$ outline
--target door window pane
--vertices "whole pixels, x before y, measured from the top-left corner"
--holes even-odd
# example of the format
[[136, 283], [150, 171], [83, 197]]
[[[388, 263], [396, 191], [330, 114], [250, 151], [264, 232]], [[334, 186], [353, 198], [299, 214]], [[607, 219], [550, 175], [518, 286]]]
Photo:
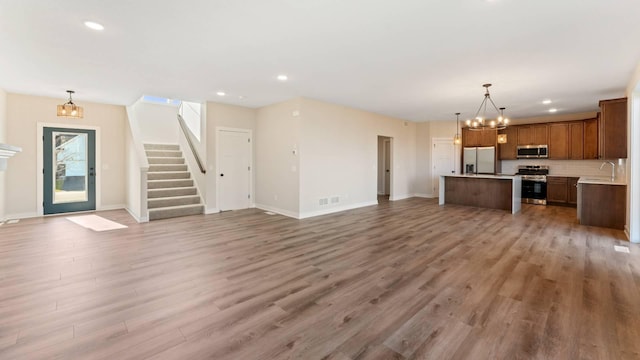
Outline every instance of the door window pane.
[[56, 204], [60, 203], [81, 202], [87, 201], [88, 197], [88, 174], [87, 151], [87, 134], [56, 132], [52, 132], [53, 139], [52, 144], [54, 148], [52, 152], [53, 160], [53, 203]]

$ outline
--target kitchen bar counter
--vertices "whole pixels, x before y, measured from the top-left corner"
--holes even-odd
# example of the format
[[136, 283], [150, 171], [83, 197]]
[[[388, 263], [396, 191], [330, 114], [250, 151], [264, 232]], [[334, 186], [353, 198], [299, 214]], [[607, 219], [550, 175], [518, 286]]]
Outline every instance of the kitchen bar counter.
[[440, 177], [439, 192], [439, 205], [453, 204], [487, 208], [507, 210], [514, 214], [520, 211], [521, 205], [521, 177], [516, 175], [445, 175]]
[[612, 185], [626, 185], [626, 178], [617, 178], [611, 181], [611, 177], [586, 176], [578, 178], [578, 184], [589, 184]]

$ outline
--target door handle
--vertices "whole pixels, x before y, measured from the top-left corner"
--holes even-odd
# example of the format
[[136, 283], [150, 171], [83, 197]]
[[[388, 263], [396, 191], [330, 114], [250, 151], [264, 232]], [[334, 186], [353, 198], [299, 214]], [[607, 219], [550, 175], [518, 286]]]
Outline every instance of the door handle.
[[224, 175], [225, 174], [221, 173], [220, 176], [223, 177]]
[[389, 172], [391, 170], [387, 169], [386, 172]]

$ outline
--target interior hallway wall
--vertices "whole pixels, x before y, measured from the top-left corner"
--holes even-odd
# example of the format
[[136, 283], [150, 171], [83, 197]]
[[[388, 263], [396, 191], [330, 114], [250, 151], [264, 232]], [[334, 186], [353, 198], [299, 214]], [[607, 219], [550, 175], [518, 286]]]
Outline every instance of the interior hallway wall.
[[85, 102], [80, 99], [76, 100], [77, 104], [84, 107], [84, 119], [56, 117], [56, 106], [65, 102], [67, 99], [61, 99], [7, 93], [7, 125], [6, 142], [19, 147], [23, 150], [10, 165], [12, 170], [6, 172], [6, 201], [6, 215], [15, 218], [37, 216], [37, 194], [43, 190], [37, 188], [37, 175], [43, 169], [37, 169], [37, 142], [43, 140], [37, 138], [38, 123], [72, 125], [86, 125], [100, 127], [101, 155], [101, 164], [97, 164], [97, 174], [100, 178], [101, 209], [124, 208], [126, 199], [125, 175], [125, 136], [126, 112], [124, 106], [111, 105]]
[[[218, 103], [214, 102], [207, 102], [203, 108], [206, 112], [206, 124], [205, 128], [206, 140], [206, 165], [207, 169], [206, 180], [206, 207], [205, 211], [208, 213], [217, 212], [219, 208], [216, 190], [218, 175], [216, 170], [217, 160], [217, 142], [217, 132], [219, 127], [245, 129], [253, 131], [253, 155], [254, 169], [256, 165], [256, 126], [257, 110], [245, 107]], [[252, 187], [251, 191], [255, 200], [256, 172], [252, 170]]]
[[[6, 103], [7, 95], [4, 90], [0, 89], [0, 143], [6, 143]], [[6, 175], [6, 171], [0, 171], [0, 222], [5, 220], [6, 207], [5, 203], [6, 195], [5, 197], [6, 191], [5, 181]], [[19, 158], [17, 155], [8, 160], [7, 171], [11, 168], [11, 163], [16, 161], [15, 159], [17, 158], [19, 162]]]

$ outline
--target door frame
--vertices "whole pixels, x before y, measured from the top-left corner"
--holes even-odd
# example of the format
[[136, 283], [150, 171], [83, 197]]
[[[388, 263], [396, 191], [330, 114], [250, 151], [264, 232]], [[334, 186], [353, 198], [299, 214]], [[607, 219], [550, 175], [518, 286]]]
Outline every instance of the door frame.
[[431, 187], [431, 193], [433, 198], [438, 198], [439, 194], [435, 192], [435, 185], [436, 185], [434, 181], [439, 181], [439, 178], [435, 180], [434, 168], [435, 164], [434, 157], [434, 152], [435, 144], [440, 143], [440, 144], [445, 143], [453, 144], [453, 165], [454, 173], [458, 174], [459, 163], [459, 159], [460, 147], [453, 143], [452, 138], [446, 137], [432, 137], [431, 140], [430, 154], [431, 152], [430, 161]]
[[43, 172], [44, 166], [44, 148], [43, 139], [45, 127], [49, 127], [86, 130], [95, 130], [95, 183], [96, 189], [95, 193], [96, 201], [96, 211], [102, 210], [101, 197], [101, 167], [101, 134], [99, 126], [95, 126], [76, 124], [48, 123], [38, 122], [37, 127], [36, 150], [37, 150], [36, 173], [36, 183], [37, 191], [36, 200], [37, 202], [36, 207], [38, 216], [51, 216], [62, 215], [71, 213], [44, 215], [44, 209], [43, 205], [44, 197], [44, 176]]
[[[375, 140], [376, 138], [376, 178], [375, 195], [375, 199], [377, 199], [378, 193], [378, 178], [380, 175], [380, 166], [384, 167], [385, 159], [384, 145], [388, 140], [389, 146], [390, 165], [389, 186], [389, 201], [394, 201], [394, 184], [394, 138], [389, 135], [377, 134]], [[384, 137], [383, 142], [383, 161], [381, 166], [378, 156], [380, 150], [378, 147], [379, 141], [379, 137]], [[386, 186], [385, 181], [384, 170], [383, 173], [382, 179], [383, 183], [383, 193]]]
[[393, 171], [392, 168], [391, 144], [391, 139], [392, 138], [388, 137], [382, 140], [383, 147], [382, 152], [382, 164], [383, 168], [386, 167], [386, 156], [387, 148], [389, 151], [389, 194], [386, 194], [387, 185], [386, 180], [386, 169], [383, 169], [382, 178], [382, 188], [383, 196], [387, 195], [391, 196], [391, 180]]
[[249, 179], [249, 196], [250, 194], [249, 208], [254, 208], [255, 204], [254, 185], [255, 167], [253, 163], [253, 152], [254, 148], [253, 129], [241, 128], [223, 127], [217, 126], [216, 129], [215, 149], [216, 147], [215, 181], [216, 207], [221, 212], [220, 203], [220, 183], [218, 179], [220, 172], [220, 136], [222, 131], [239, 132], [248, 134], [249, 140], [249, 165], [251, 169], [251, 173]]

